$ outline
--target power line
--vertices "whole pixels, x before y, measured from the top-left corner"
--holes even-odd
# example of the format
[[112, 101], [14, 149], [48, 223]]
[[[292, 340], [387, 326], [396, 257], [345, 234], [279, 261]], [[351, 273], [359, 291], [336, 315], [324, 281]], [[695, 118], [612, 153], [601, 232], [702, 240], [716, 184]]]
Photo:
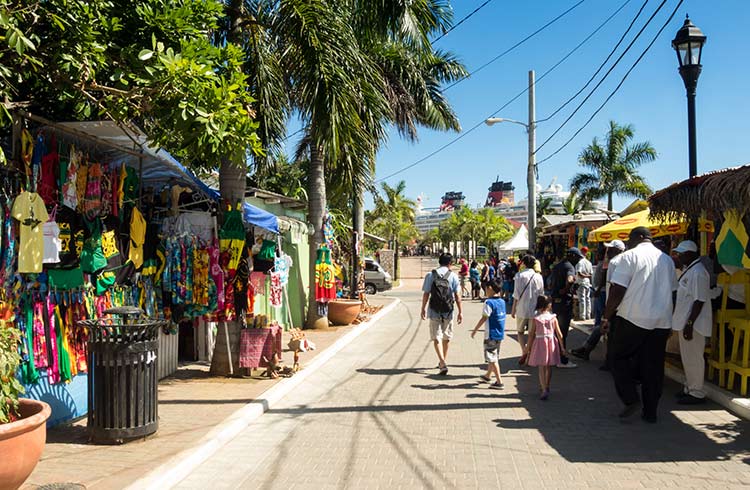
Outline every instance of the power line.
[[642, 27], [623, 52], [596, 85], [582, 101], [578, 105], [575, 109], [555, 131], [540, 145], [536, 148], [535, 153], [536, 153], [541, 149], [559, 133], [583, 106], [594, 94], [598, 88], [599, 88], [629, 51], [641, 35], [653, 20], [666, 3], [668, 0], [663, 0]]
[[[453, 139], [427, 155], [412, 163], [386, 176], [376, 180], [376, 183], [383, 182], [418, 165], [451, 146], [484, 124], [485, 118]], [[626, 6], [632, 0], [627, 0], [623, 5], [601, 23], [598, 27], [582, 40], [582, 41], [535, 80], [534, 86], [537, 84], [564, 62], [586, 43]], [[487, 118], [495, 116], [523, 95], [528, 92], [529, 87], [527, 86], [490, 115]]]
[[514, 50], [549, 27], [586, 1], [584, 0], [580, 0], [571, 7], [526, 37], [476, 69], [464, 77], [457, 80], [445, 88], [444, 91], [451, 88], [474, 75], [496, 61], [500, 59]]
[[537, 163], [537, 166], [551, 159], [560, 152], [578, 136], [604, 107], [619, 90], [629, 75], [635, 68], [647, 53], [664, 30], [671, 21], [684, 0], [680, 0], [670, 16], [632, 66], [625, 74], [619, 83], [604, 101], [581, 127], [559, 148], [554, 152], [542, 160]]
[[614, 47], [609, 53], [603, 62], [599, 66], [595, 72], [578, 92], [573, 95], [547, 117], [536, 121], [536, 123], [545, 122], [551, 119], [556, 115], [585, 90], [601, 71], [606, 64], [619, 48], [627, 35], [630, 31], [645, 8], [649, 1], [650, 0], [645, 0], [626, 30], [622, 35]]
[[433, 44], [440, 40], [459, 26], [474, 15], [485, 6], [494, 0], [486, 0], [473, 11], [467, 15], [463, 17], [460, 21], [452, 26], [438, 37], [432, 41]]

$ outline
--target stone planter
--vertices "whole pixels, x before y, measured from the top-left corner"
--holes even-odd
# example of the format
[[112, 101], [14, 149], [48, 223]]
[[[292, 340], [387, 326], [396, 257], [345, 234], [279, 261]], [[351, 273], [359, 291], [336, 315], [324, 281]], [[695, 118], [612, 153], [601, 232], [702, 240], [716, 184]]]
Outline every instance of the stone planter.
[[49, 405], [40, 401], [28, 399], [20, 399], [20, 420], [6, 424], [0, 425], [0, 490], [15, 490], [21, 486], [31, 473], [37, 464], [44, 448], [46, 440], [46, 422], [51, 414], [51, 409]]
[[349, 325], [356, 319], [360, 312], [362, 307], [362, 303], [360, 300], [344, 299], [339, 299], [328, 302], [328, 318], [331, 324], [336, 325]]

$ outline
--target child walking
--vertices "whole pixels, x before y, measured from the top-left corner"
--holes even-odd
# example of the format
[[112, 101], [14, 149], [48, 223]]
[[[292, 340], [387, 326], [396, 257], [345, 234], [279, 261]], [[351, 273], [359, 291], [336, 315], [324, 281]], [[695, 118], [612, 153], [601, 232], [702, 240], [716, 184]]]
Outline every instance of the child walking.
[[541, 393], [540, 400], [547, 400], [550, 394], [551, 372], [551, 366], [559, 365], [561, 355], [568, 355], [563, 347], [563, 337], [556, 316], [552, 312], [552, 301], [550, 297], [542, 295], [538, 297], [536, 307], [536, 315], [530, 329], [527, 350], [528, 354], [528, 365], [539, 367], [539, 378]]
[[478, 330], [483, 324], [489, 323], [485, 330], [484, 349], [485, 360], [487, 363], [487, 373], [480, 377], [483, 382], [491, 383], [493, 373], [496, 380], [489, 388], [502, 389], [503, 385], [501, 379], [499, 360], [499, 355], [501, 342], [504, 338], [505, 330], [506, 304], [501, 297], [503, 284], [502, 279], [493, 279], [488, 286], [488, 293], [492, 295], [485, 301], [482, 316], [471, 333], [473, 339]]

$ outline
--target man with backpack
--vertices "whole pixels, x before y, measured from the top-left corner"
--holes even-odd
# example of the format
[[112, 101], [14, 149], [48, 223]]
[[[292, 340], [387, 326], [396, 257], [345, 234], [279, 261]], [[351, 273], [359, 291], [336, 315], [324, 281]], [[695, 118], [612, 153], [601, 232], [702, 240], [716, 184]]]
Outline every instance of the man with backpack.
[[428, 274], [424, 279], [421, 318], [424, 320], [429, 318], [430, 326], [430, 336], [435, 348], [439, 361], [439, 374], [446, 375], [448, 371], [446, 360], [449, 344], [453, 334], [453, 325], [454, 303], [457, 310], [456, 320], [458, 324], [462, 323], [462, 309], [459, 278], [449, 269], [454, 257], [449, 253], [442, 253], [439, 258], [439, 267]]

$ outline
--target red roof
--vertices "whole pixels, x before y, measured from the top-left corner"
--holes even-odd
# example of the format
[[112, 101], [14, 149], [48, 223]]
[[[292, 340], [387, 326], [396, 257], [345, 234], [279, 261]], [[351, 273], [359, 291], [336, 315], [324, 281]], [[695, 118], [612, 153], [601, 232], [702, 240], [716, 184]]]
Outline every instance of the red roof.
[[506, 221], [515, 229], [519, 229], [522, 225], [522, 223], [512, 219], [506, 218]]

